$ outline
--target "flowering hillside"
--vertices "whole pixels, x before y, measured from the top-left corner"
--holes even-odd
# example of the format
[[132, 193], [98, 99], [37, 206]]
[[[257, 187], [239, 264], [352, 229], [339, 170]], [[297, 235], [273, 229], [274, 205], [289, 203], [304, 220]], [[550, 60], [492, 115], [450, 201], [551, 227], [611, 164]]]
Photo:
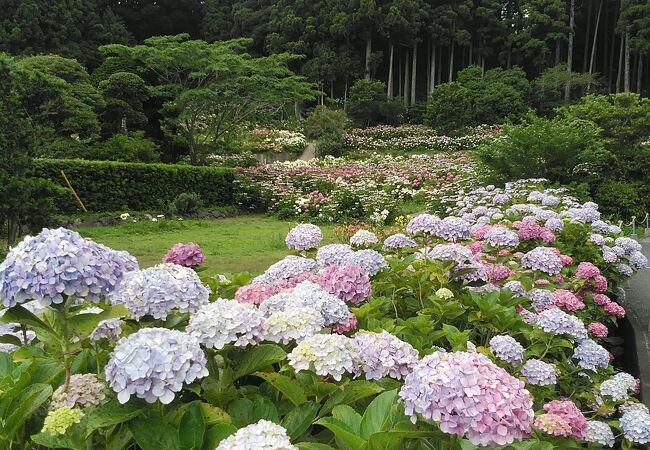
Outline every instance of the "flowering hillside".
[[650, 412], [635, 399], [640, 381], [617, 368], [616, 321], [626, 313], [619, 303], [621, 282], [648, 264], [637, 242], [623, 235], [620, 229], [601, 220], [597, 204], [579, 203], [559, 189], [545, 189], [540, 179], [508, 184], [504, 190], [488, 186], [445, 198], [448, 211], [415, 216], [401, 232], [382, 240], [366, 229], [355, 232], [348, 244], [321, 245], [322, 234], [317, 226], [302, 223], [290, 231], [285, 241], [296, 253], [274, 264], [254, 280], [242, 275], [199, 278], [203, 252], [193, 244], [175, 246], [158, 266], [140, 271], [132, 257], [84, 239], [67, 229], [48, 230], [20, 242], [0, 265], [0, 294], [5, 305], [0, 373], [4, 405], [0, 417], [4, 425], [0, 441], [50, 448], [99, 448], [110, 442], [132, 448], [282, 449], [427, 448], [471, 449], [483, 446], [508, 449], [633, 448], [650, 442]]

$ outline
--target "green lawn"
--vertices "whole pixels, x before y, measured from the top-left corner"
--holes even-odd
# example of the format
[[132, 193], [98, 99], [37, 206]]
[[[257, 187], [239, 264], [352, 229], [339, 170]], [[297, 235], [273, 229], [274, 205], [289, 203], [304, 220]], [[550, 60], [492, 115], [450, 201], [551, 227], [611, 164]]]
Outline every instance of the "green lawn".
[[[237, 217], [215, 220], [186, 220], [182, 221], [166, 220], [156, 222], [142, 221], [135, 223], [126, 223], [115, 226], [83, 228], [77, 230], [81, 234], [114, 249], [127, 251], [137, 258], [142, 268], [157, 264], [170, 247], [179, 242], [193, 242], [201, 246], [206, 256], [207, 274], [227, 272], [242, 272], [247, 271], [255, 274], [263, 272], [267, 267], [290, 253], [284, 242], [285, 236], [294, 223], [260, 215], [247, 215]], [[333, 243], [334, 239], [331, 226], [321, 226], [325, 236], [323, 243]]]

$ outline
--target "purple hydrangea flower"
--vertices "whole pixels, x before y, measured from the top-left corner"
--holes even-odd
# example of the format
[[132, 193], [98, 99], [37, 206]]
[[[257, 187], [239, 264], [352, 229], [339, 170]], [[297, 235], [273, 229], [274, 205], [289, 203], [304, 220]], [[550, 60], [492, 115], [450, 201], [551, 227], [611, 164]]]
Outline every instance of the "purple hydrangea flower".
[[455, 262], [458, 264], [462, 264], [471, 262], [473, 258], [473, 254], [470, 249], [460, 244], [454, 244], [439, 244], [427, 251], [426, 256], [429, 259], [434, 259], [444, 261]]
[[417, 247], [417, 243], [412, 239], [405, 235], [400, 233], [389, 236], [385, 239], [383, 245], [384, 250], [393, 250], [405, 248], [413, 248]]
[[162, 264], [140, 271], [128, 273], [113, 294], [110, 300], [115, 304], [122, 304], [128, 309], [131, 316], [137, 320], [148, 314], [156, 319], [165, 319], [172, 310], [177, 310], [184, 313], [189, 312], [194, 312], [202, 305], [207, 303], [210, 292], [209, 288], [203, 285], [195, 271], [189, 268], [174, 264]]
[[650, 414], [640, 409], [630, 409], [623, 414], [619, 421], [621, 427], [625, 438], [632, 442], [640, 444], [646, 444], [650, 443]]
[[324, 268], [333, 265], [342, 265], [346, 257], [354, 252], [350, 246], [346, 244], [330, 244], [319, 248], [316, 255], [316, 259], [319, 268]]
[[564, 226], [564, 222], [559, 218], [550, 218], [545, 221], [545, 222], [544, 226], [551, 231], [557, 232], [562, 230]]
[[536, 248], [526, 253], [521, 260], [522, 265], [527, 268], [540, 271], [552, 275], [559, 274], [563, 266], [560, 258], [554, 249], [547, 247], [536, 247]]
[[504, 290], [508, 290], [512, 292], [518, 296], [525, 296], [526, 292], [521, 282], [514, 280], [513, 280], [504, 284], [503, 288]]
[[441, 220], [436, 231], [437, 236], [449, 241], [456, 242], [456, 241], [469, 239], [470, 235], [471, 224], [468, 222], [460, 218], [452, 216], [448, 216]]
[[172, 263], [187, 267], [195, 267], [200, 265], [205, 261], [205, 256], [201, 248], [196, 244], [191, 242], [186, 244], [180, 243], [177, 244], [172, 247], [163, 258], [162, 263]]
[[642, 252], [638, 251], [634, 251], [629, 257], [629, 262], [628, 260], [629, 265], [632, 269], [636, 271], [641, 270], [647, 268], [648, 264], [648, 260]]
[[265, 284], [269, 284], [275, 281], [282, 280], [287, 280], [297, 276], [306, 272], [314, 272], [317, 268], [317, 264], [315, 260], [300, 256], [290, 255], [273, 264], [261, 275], [252, 280], [253, 283]]
[[497, 195], [496, 193], [492, 199], [492, 203], [496, 205], [504, 205], [510, 202], [510, 197], [508, 194], [502, 193], [498, 193]]
[[586, 339], [587, 335], [587, 331], [582, 321], [577, 317], [556, 308], [541, 311], [537, 316], [535, 324], [546, 332], [555, 335], [568, 334], [576, 339]]
[[361, 250], [348, 254], [340, 265], [352, 265], [361, 267], [367, 272], [369, 276], [373, 276], [382, 270], [389, 267], [385, 259], [379, 252], [369, 249], [365, 250]]
[[164, 404], [170, 403], [182, 388], [184, 383], [190, 383], [207, 375], [206, 359], [197, 339], [180, 331], [161, 328], [144, 328], [120, 340], [111, 355], [105, 369], [106, 379], [109, 385], [117, 394], [118, 401], [123, 404], [127, 402], [132, 394], [150, 403], [160, 400]]
[[531, 397], [521, 381], [513, 377], [490, 361], [487, 357], [479, 353], [463, 352], [448, 353], [439, 351], [423, 358], [406, 377], [399, 394], [405, 404], [405, 413], [415, 421], [417, 413], [426, 419], [436, 421], [443, 432], [460, 436], [466, 436], [474, 445], [497, 446], [508, 445], [514, 441], [524, 439], [530, 435], [532, 421], [534, 416]]
[[137, 269], [137, 261], [125, 252], [116, 252], [104, 246], [85, 239], [75, 232], [63, 228], [47, 229], [35, 236], [28, 236], [15, 247], [10, 250], [5, 259], [0, 265], [0, 297], [7, 308], [32, 299], [38, 300], [41, 305], [45, 306], [62, 303], [65, 297], [73, 297], [95, 302], [110, 294], [126, 272]]
[[427, 234], [433, 235], [437, 234], [437, 230], [440, 223], [441, 219], [434, 215], [428, 214], [419, 214], [410, 221], [406, 226], [406, 230], [409, 234], [414, 235], [420, 232]]
[[54, 391], [49, 409], [56, 409], [66, 406], [72, 408], [77, 407], [82, 408], [90, 406], [97, 406], [104, 402], [106, 398], [106, 386], [103, 382], [99, 380], [95, 374], [75, 374], [70, 377], [70, 383], [66, 392], [64, 384]]
[[357, 247], [369, 247], [374, 245], [378, 243], [378, 238], [375, 233], [368, 230], [362, 230], [359, 230], [352, 235], [350, 239], [350, 245]]
[[286, 237], [285, 241], [289, 249], [300, 250], [307, 250], [318, 247], [323, 238], [323, 234], [318, 226], [311, 224], [300, 224], [290, 230]]
[[519, 244], [519, 239], [516, 233], [510, 230], [503, 226], [496, 226], [489, 229], [484, 236], [484, 240], [489, 244], [494, 247], [500, 246], [515, 247]]
[[318, 282], [325, 290], [343, 300], [354, 304], [358, 304], [366, 300], [371, 296], [372, 292], [370, 281], [367, 272], [359, 266], [348, 265], [346, 266], [330, 266], [323, 270], [319, 278]]
[[534, 289], [529, 292], [525, 295], [531, 300], [532, 307], [538, 312], [548, 309], [554, 306], [555, 302], [555, 297], [552, 291], [545, 289]]
[[586, 442], [595, 443], [612, 448], [615, 442], [615, 437], [611, 427], [607, 423], [593, 420], [589, 420], [587, 423], [587, 430], [584, 439]]
[[630, 255], [635, 252], [639, 252], [642, 251], [642, 247], [640, 243], [634, 239], [627, 237], [618, 237], [614, 242], [615, 246], [621, 247], [624, 251], [626, 255]]
[[515, 339], [507, 335], [498, 335], [491, 338], [489, 342], [489, 347], [495, 356], [513, 365], [519, 365], [523, 359], [524, 349]]
[[621, 263], [616, 266], [616, 270], [623, 275], [630, 277], [633, 275], [633, 270], [629, 265]]
[[521, 374], [526, 378], [526, 382], [530, 384], [543, 386], [556, 384], [557, 380], [557, 372], [552, 365], [537, 359], [529, 359], [524, 365], [521, 370]]
[[377, 333], [362, 331], [355, 334], [352, 339], [358, 350], [358, 362], [367, 379], [372, 380], [378, 380], [387, 376], [400, 380], [409, 373], [413, 365], [418, 362], [418, 352], [409, 344], [401, 340], [395, 336], [385, 331]]
[[90, 334], [90, 339], [94, 341], [102, 339], [106, 339], [110, 342], [116, 342], [120, 338], [122, 331], [121, 326], [122, 322], [120, 318], [113, 318], [100, 321], [93, 332]]
[[208, 348], [222, 349], [226, 345], [231, 343], [239, 347], [243, 347], [256, 344], [264, 338], [264, 319], [260, 312], [253, 305], [232, 300], [217, 299], [217, 301], [203, 305], [191, 316], [185, 332], [194, 337], [203, 345]]
[[574, 350], [573, 358], [578, 359], [578, 365], [584, 369], [595, 370], [599, 368], [606, 368], [609, 364], [609, 353], [606, 349], [590, 339], [582, 339]]

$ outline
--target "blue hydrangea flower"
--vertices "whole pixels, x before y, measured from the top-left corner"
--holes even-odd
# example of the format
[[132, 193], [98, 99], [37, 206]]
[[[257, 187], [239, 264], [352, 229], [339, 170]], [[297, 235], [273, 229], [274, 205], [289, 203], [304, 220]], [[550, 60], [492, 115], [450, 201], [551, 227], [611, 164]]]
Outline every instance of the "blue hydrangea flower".
[[253, 279], [251, 283], [268, 284], [280, 280], [287, 280], [305, 272], [314, 272], [317, 268], [317, 264], [315, 260], [300, 256], [290, 255], [273, 264], [261, 275]]
[[522, 265], [527, 268], [540, 271], [552, 275], [559, 274], [563, 266], [560, 257], [555, 253], [554, 249], [547, 247], [536, 247], [536, 248], [526, 253], [521, 260]]
[[121, 326], [122, 322], [120, 318], [113, 318], [100, 321], [93, 332], [90, 334], [90, 339], [94, 341], [102, 339], [106, 339], [110, 342], [116, 342], [120, 338], [122, 331]]
[[308, 250], [317, 247], [323, 238], [323, 234], [318, 226], [311, 224], [300, 224], [290, 230], [286, 237], [285, 241], [289, 249], [300, 250]]
[[361, 250], [348, 254], [340, 265], [356, 265], [367, 271], [369, 276], [373, 276], [382, 270], [388, 267], [388, 265], [384, 257], [379, 252], [369, 249]]
[[491, 338], [489, 342], [489, 348], [496, 357], [513, 365], [519, 365], [523, 359], [524, 349], [515, 339], [507, 335], [498, 335]]
[[551, 290], [544, 289], [534, 289], [526, 293], [526, 295], [531, 301], [533, 308], [538, 312], [548, 309], [555, 304], [555, 298]]
[[487, 231], [484, 236], [484, 240], [489, 244], [494, 247], [500, 246], [515, 247], [519, 244], [519, 239], [516, 233], [510, 230], [505, 227], [500, 226], [496, 226]]
[[202, 305], [208, 302], [210, 291], [208, 287], [204, 286], [195, 271], [190, 268], [174, 264], [168, 263], [159, 265], [143, 270], [127, 274], [122, 282], [112, 295], [111, 300], [114, 304], [123, 304], [128, 310], [132, 317], [138, 320], [144, 316], [149, 315], [156, 319], [165, 319], [172, 310], [177, 310], [184, 313], [189, 312], [194, 312]]
[[62, 303], [65, 297], [72, 297], [97, 302], [111, 293], [125, 272], [137, 269], [137, 261], [125, 252], [116, 252], [104, 246], [85, 239], [75, 232], [62, 228], [44, 230], [36, 236], [28, 236], [8, 253], [5, 260], [0, 265], [0, 297], [6, 307], [11, 307], [19, 303], [34, 299], [44, 306]]
[[442, 220], [435, 215], [427, 214], [419, 214], [410, 221], [406, 226], [406, 230], [409, 234], [414, 235], [420, 232], [427, 234], [433, 235], [437, 234], [437, 228]]
[[342, 265], [346, 257], [354, 252], [348, 244], [329, 244], [319, 248], [316, 255], [316, 260], [319, 268], [324, 268], [333, 265]]
[[456, 241], [469, 239], [470, 235], [471, 224], [468, 222], [458, 217], [448, 216], [441, 220], [436, 231], [436, 235], [446, 240], [455, 242]]
[[615, 442], [615, 438], [612, 429], [607, 423], [593, 420], [589, 420], [587, 423], [587, 430], [584, 439], [587, 442], [595, 443], [612, 448]]
[[634, 443], [642, 444], [646, 444], [650, 443], [650, 414], [640, 409], [630, 409], [623, 414], [619, 421], [621, 427], [625, 438]]
[[455, 262], [458, 264], [464, 264], [472, 261], [473, 255], [470, 249], [460, 244], [439, 244], [426, 252], [426, 257], [429, 259], [434, 259], [444, 261]]
[[117, 398], [120, 403], [125, 403], [134, 395], [150, 403], [160, 400], [164, 404], [170, 403], [185, 384], [208, 375], [205, 356], [197, 339], [180, 331], [161, 328], [144, 328], [120, 340], [111, 354], [105, 369], [106, 379], [109, 385], [117, 394]]
[[595, 370], [599, 368], [606, 368], [609, 364], [609, 352], [603, 347], [590, 339], [582, 339], [574, 350], [573, 358], [578, 359], [578, 365], [584, 369]]
[[546, 385], [554, 385], [557, 381], [557, 372], [552, 365], [537, 359], [528, 359], [521, 370], [521, 374], [526, 378], [526, 382], [530, 384], [543, 386]]
[[600, 395], [611, 397], [614, 402], [625, 400], [630, 396], [628, 392], [634, 388], [635, 383], [635, 379], [632, 375], [622, 372], [620, 372], [613, 376], [613, 377], [602, 382], [600, 386]]
[[405, 235], [400, 233], [389, 236], [385, 239], [382, 247], [386, 250], [392, 250], [406, 248], [413, 248], [417, 247], [417, 243], [412, 239]]
[[577, 317], [567, 313], [557, 308], [545, 310], [537, 314], [536, 325], [546, 332], [555, 335], [567, 334], [577, 339], [586, 339], [587, 335], [587, 331], [582, 321]]

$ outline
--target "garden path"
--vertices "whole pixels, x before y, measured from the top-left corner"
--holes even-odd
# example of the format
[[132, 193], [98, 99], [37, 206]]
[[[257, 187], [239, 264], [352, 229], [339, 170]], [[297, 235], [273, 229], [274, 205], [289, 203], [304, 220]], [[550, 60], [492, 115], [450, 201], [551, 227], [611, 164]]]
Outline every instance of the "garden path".
[[316, 154], [316, 148], [315, 144], [310, 142], [306, 146], [303, 152], [299, 158], [300, 160], [304, 160], [306, 161], [315, 158]]
[[[650, 267], [636, 274], [629, 282], [626, 287], [626, 295], [624, 305], [626, 309], [628, 318], [633, 330], [635, 344], [637, 357], [637, 366], [639, 369], [639, 375], [642, 381], [642, 388], [641, 399], [648, 406], [650, 406]], [[650, 238], [645, 238], [640, 241], [643, 247], [643, 252], [650, 260]], [[622, 330], [624, 335], [631, 335]]]

